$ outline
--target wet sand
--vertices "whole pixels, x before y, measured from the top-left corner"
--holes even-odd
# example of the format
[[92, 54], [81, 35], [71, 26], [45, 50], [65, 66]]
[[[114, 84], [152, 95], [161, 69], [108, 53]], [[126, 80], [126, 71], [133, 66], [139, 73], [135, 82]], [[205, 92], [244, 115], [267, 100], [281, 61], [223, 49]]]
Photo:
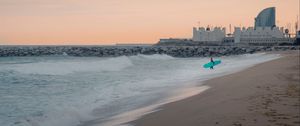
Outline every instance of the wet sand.
[[300, 126], [300, 66], [299, 51], [290, 51], [288, 52], [280, 52], [283, 57], [272, 61], [266, 62], [236, 73], [212, 79], [205, 82], [204, 84], [210, 86], [211, 88], [200, 94], [178, 101], [167, 104], [158, 109], [161, 110], [142, 117], [135, 121], [129, 123], [136, 126]]

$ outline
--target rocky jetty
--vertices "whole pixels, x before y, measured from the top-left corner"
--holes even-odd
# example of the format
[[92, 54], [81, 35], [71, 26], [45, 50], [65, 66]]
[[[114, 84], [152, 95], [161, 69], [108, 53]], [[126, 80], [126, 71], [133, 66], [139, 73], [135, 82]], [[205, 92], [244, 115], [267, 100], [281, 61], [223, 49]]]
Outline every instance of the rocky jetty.
[[176, 57], [208, 57], [212, 56], [215, 57], [219, 56], [238, 55], [242, 54], [259, 52], [272, 51], [298, 50], [300, 50], [300, 46], [0, 46], [0, 57], [19, 56], [41, 56], [56, 55], [83, 56], [111, 57], [122, 56], [130, 56], [140, 54], [148, 55], [155, 54], [165, 54]]

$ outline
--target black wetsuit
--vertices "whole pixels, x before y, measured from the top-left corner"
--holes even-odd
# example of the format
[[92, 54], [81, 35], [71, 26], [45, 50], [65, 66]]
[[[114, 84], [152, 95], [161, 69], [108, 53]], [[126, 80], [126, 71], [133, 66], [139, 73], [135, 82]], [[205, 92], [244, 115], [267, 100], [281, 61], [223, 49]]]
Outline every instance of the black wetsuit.
[[[214, 65], [213, 57], [212, 59], [211, 57], [211, 61], [213, 64]], [[214, 69], [212, 65], [210, 68], [210, 69]]]

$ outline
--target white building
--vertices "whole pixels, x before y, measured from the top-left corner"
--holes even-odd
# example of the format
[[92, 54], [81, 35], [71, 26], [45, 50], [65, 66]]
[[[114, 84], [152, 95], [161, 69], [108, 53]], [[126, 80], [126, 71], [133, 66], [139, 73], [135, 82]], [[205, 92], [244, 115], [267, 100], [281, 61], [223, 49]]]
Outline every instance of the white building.
[[281, 31], [280, 31], [278, 27], [274, 27], [273, 29], [270, 27], [258, 27], [255, 29], [252, 27], [248, 27], [247, 30], [244, 26], [242, 29], [239, 27], [235, 27], [234, 34], [234, 38], [236, 43], [237, 43], [241, 42], [241, 38], [242, 40], [247, 39], [262, 39], [279, 38], [284, 38], [284, 33]]
[[225, 28], [216, 27], [213, 29], [212, 30], [208, 28], [206, 29], [203, 27], [198, 28], [198, 29], [194, 27], [193, 30], [193, 36], [192, 40], [194, 41], [201, 42], [222, 42], [225, 37], [225, 30], [226, 32]]
[[249, 44], [254, 43], [290, 43], [290, 39], [286, 38], [284, 33], [277, 27], [272, 28], [270, 27], [256, 27], [256, 29], [255, 29], [252, 27], [247, 28], [247, 29], [243, 27], [242, 29], [239, 27], [235, 27], [234, 34], [233, 33], [235, 43], [245, 43]]

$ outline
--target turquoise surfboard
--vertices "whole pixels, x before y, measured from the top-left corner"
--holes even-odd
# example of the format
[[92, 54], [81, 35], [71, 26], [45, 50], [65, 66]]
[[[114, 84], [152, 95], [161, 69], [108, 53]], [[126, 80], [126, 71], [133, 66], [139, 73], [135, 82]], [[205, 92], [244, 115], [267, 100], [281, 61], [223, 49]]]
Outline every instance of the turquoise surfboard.
[[211, 66], [215, 66], [221, 63], [221, 60], [215, 60], [214, 63], [210, 62], [206, 64], [203, 65], [204, 68], [210, 68]]

